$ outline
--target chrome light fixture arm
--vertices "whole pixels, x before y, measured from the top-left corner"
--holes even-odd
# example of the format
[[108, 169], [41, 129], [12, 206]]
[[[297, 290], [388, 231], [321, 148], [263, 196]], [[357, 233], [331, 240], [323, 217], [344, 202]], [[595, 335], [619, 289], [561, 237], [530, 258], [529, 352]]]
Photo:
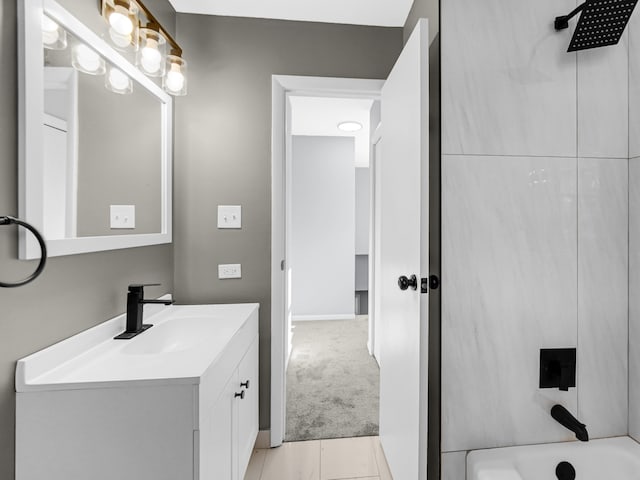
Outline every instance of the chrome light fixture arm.
[[19, 287], [28, 284], [37, 278], [43, 272], [47, 258], [47, 251], [45, 242], [42, 236], [35, 227], [26, 222], [10, 216], [0, 216], [0, 225], [10, 225], [15, 224], [23, 227], [30, 231], [36, 238], [41, 248], [41, 257], [38, 265], [34, 273], [22, 280], [17, 282], [0, 282], [0, 287], [9, 288]]

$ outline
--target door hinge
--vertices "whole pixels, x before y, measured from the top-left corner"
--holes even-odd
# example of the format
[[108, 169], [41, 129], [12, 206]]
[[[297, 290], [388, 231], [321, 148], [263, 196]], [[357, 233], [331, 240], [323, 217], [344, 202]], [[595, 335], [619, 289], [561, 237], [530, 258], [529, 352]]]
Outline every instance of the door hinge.
[[280, 264], [281, 271], [285, 271], [285, 260], [283, 259]]
[[430, 288], [432, 290], [438, 289], [440, 284], [439, 277], [435, 275], [430, 276], [425, 278], [421, 278], [421, 293], [428, 293]]

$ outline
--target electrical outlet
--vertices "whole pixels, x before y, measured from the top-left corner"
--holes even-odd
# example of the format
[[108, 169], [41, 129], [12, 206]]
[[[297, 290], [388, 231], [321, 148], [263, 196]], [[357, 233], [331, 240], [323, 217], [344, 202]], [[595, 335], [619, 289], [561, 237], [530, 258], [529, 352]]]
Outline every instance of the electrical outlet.
[[110, 229], [135, 229], [135, 205], [110, 205]]
[[241, 264], [219, 264], [218, 267], [218, 279], [224, 279], [241, 278]]

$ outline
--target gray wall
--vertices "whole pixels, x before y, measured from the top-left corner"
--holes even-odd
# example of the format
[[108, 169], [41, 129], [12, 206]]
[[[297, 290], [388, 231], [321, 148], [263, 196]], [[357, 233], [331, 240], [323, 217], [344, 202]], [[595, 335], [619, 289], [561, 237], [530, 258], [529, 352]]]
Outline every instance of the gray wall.
[[355, 170], [354, 166], [355, 146], [353, 137], [304, 136], [294, 135], [292, 140], [291, 237], [288, 264], [291, 274], [291, 313], [293, 321], [317, 319], [324, 316], [348, 317], [354, 315], [355, 267]]
[[[176, 101], [175, 252], [175, 295], [180, 302], [260, 302], [260, 429], [269, 428], [270, 389], [270, 197], [271, 74], [282, 74], [374, 78], [386, 78], [402, 47], [402, 29], [396, 29], [178, 14], [178, 39], [185, 51], [189, 62], [189, 95]], [[218, 204], [238, 204], [243, 206], [243, 230], [217, 230], [215, 209]], [[217, 263], [242, 263], [243, 279], [221, 281], [217, 279]]]
[[[50, 259], [43, 275], [32, 284], [18, 289], [0, 289], [0, 457], [0, 480], [14, 479], [14, 423], [15, 415], [14, 372], [16, 360], [123, 312], [125, 308], [127, 283], [157, 281], [163, 283], [163, 288], [149, 289], [149, 295], [158, 295], [172, 290], [173, 246], [168, 245], [54, 258]], [[17, 215], [17, 80], [16, 9], [14, 1], [3, 1], [0, 5], [0, 37], [3, 47], [0, 52], [0, 83], [3, 87], [0, 97], [0, 215]], [[0, 274], [3, 281], [20, 278], [28, 274], [34, 267], [34, 262], [17, 261], [17, 233], [14, 227], [0, 227]]]

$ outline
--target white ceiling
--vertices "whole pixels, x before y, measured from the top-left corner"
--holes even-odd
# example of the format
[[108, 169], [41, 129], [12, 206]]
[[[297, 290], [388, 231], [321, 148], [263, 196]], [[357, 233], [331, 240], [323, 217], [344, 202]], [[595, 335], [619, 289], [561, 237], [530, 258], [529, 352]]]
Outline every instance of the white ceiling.
[[[355, 167], [367, 167], [369, 163], [370, 115], [373, 100], [369, 99], [337, 98], [298, 96], [290, 96], [292, 111], [291, 131], [292, 135], [326, 136], [349, 136], [355, 138]], [[344, 132], [338, 129], [336, 125], [345, 121], [356, 121], [364, 126], [359, 132]]]
[[301, 0], [169, 0], [177, 12], [229, 16], [277, 19], [363, 25], [369, 25], [395, 27], [402, 27], [407, 19], [413, 0], [323, 0], [319, 1]]

